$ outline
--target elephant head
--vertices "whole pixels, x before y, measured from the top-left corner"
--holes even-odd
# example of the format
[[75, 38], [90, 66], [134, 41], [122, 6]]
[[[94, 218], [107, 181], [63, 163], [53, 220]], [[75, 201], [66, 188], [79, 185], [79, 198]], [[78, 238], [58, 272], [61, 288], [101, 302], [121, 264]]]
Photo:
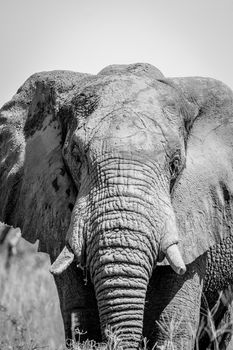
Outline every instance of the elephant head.
[[1, 145], [0, 220], [21, 228], [23, 236], [33, 243], [38, 238], [40, 250], [49, 253], [53, 264], [50, 270], [56, 275], [62, 274], [72, 262], [88, 270], [94, 287], [98, 306], [102, 333], [107, 325], [114, 326], [125, 341], [132, 340], [133, 347], [139, 342], [142, 334], [143, 316], [147, 286], [156, 264], [169, 264], [179, 274], [185, 273], [186, 265], [202, 254], [223, 237], [230, 234], [232, 179], [232, 91], [219, 81], [205, 78], [180, 78], [166, 79], [159, 70], [149, 64], [137, 64], [126, 66], [109, 66], [95, 76], [68, 72], [41, 73], [30, 77], [9, 103], [4, 105], [1, 111], [0, 141]]

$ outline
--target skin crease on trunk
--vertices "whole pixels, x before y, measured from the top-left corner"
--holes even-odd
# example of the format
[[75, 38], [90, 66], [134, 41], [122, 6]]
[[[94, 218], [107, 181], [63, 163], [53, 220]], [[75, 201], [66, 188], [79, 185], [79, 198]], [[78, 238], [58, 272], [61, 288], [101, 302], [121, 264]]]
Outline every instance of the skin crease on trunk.
[[[150, 348], [157, 344], [157, 349], [169, 349], [173, 343], [177, 350], [193, 350], [199, 323], [202, 292], [210, 296], [208, 300], [215, 300], [218, 290], [224, 290], [233, 279], [225, 264], [231, 265], [232, 255], [228, 250], [233, 220], [231, 213], [232, 177], [232, 133], [230, 120], [233, 108], [232, 92], [224, 84], [208, 78], [181, 78], [165, 79], [160, 71], [148, 64], [132, 65], [107, 67], [95, 76], [63, 71], [45, 72], [37, 74], [28, 79], [9, 103], [3, 106], [0, 116], [0, 161], [0, 219], [10, 225], [20, 227], [23, 237], [34, 243], [39, 238], [39, 250], [49, 253], [60, 302], [64, 325], [67, 338], [75, 337], [74, 326], [86, 332], [80, 339], [89, 338], [99, 340], [107, 338], [106, 327], [111, 327], [121, 339], [124, 349], [137, 349], [144, 335], [148, 338]], [[216, 287], [212, 279], [219, 282]]]

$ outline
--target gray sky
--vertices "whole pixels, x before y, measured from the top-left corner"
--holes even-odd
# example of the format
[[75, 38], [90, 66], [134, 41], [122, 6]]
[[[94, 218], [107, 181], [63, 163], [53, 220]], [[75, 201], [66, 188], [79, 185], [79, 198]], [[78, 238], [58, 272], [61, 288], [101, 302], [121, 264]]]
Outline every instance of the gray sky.
[[24, 81], [33, 73], [46, 70], [62, 69], [83, 72], [96, 73], [106, 65], [117, 63], [147, 62], [156, 66], [167, 76], [209, 76], [224, 81], [233, 89], [233, 0], [228, 0], [0, 0], [0, 105], [8, 101]]

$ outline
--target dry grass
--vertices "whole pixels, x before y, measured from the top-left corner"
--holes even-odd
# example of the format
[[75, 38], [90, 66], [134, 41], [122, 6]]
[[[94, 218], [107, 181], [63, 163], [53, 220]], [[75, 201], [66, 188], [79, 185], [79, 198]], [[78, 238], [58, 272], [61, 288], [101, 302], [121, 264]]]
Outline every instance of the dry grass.
[[49, 265], [48, 258], [45, 254], [35, 254], [35, 249], [33, 249], [25, 243], [20, 248], [20, 254], [14, 258], [9, 271], [6, 271], [4, 266], [5, 258], [4, 254], [0, 254], [0, 350], [34, 350], [38, 349], [55, 350], [61, 350], [65, 348], [63, 340], [64, 340], [63, 326], [60, 314], [59, 305], [56, 289], [52, 276], [48, 272]]
[[[105, 332], [108, 339], [108, 343], [96, 343], [96, 342], [92, 340], [87, 340], [86, 342], [80, 343], [78, 340], [76, 343], [72, 342], [70, 343], [72, 350], [123, 350], [122, 341], [111, 329], [112, 328], [108, 327]], [[141, 346], [139, 350], [147, 350], [147, 341], [145, 337], [142, 342]], [[82, 334], [80, 331], [80, 335]], [[153, 349], [150, 350], [154, 350], [154, 347]], [[76, 333], [79, 334], [79, 332]]]

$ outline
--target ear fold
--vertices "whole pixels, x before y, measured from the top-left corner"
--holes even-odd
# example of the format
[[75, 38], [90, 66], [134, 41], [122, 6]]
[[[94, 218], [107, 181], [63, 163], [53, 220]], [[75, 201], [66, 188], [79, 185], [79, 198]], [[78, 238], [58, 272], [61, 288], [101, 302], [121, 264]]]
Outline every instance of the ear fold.
[[69, 226], [70, 218], [77, 193], [71, 177], [68, 175], [62, 155], [63, 137], [63, 124], [56, 114], [62, 99], [62, 94], [73, 87], [83, 76], [69, 72], [51, 72], [33, 76], [30, 82], [27, 81], [10, 103], [4, 106], [1, 112], [0, 145], [0, 219], [8, 224], [20, 227], [23, 237], [33, 243], [39, 238], [39, 250], [48, 252], [54, 260], [64, 245], [66, 232]]
[[175, 85], [181, 90], [187, 100], [192, 104], [198, 107], [199, 112], [196, 116], [192, 115], [188, 116], [186, 122], [189, 126], [187, 143], [186, 166], [177, 182], [173, 188], [172, 199], [180, 235], [180, 242], [179, 244], [185, 263], [189, 263], [208, 250], [209, 248], [233, 234], [233, 146], [233, 94], [231, 90], [221, 82], [212, 79], [202, 78], [177, 78], [172, 80]]

